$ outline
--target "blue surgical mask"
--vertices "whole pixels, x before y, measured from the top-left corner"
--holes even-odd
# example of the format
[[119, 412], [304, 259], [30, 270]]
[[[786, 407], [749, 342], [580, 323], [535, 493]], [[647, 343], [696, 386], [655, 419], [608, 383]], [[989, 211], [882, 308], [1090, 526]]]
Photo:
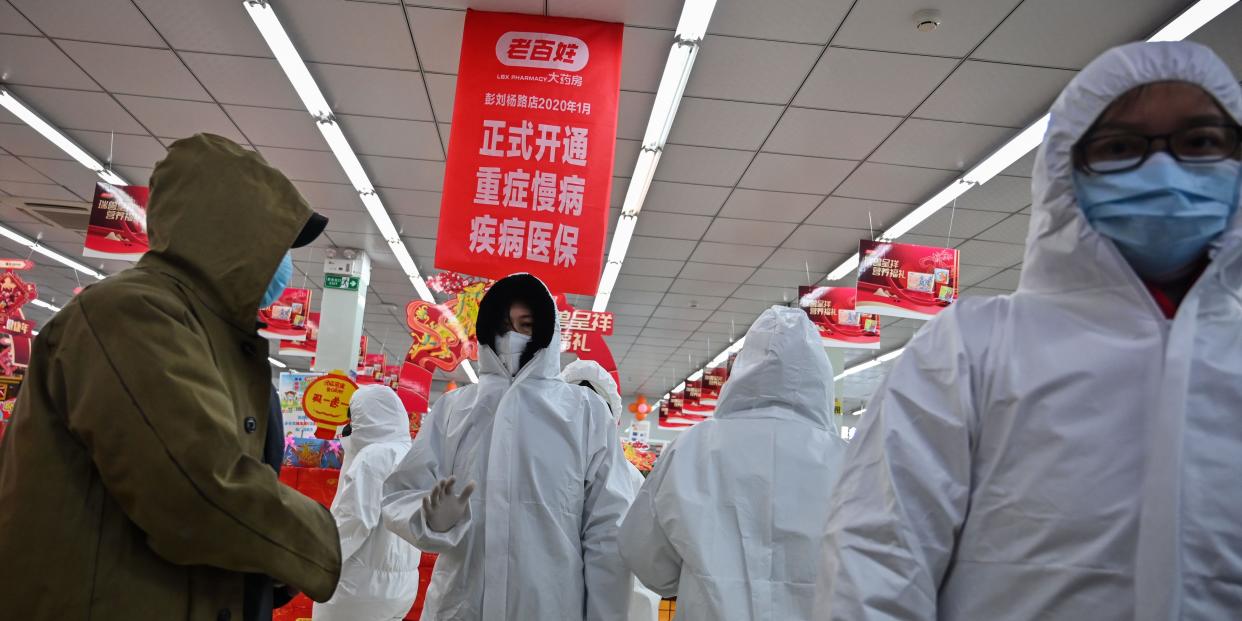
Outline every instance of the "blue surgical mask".
[[293, 274], [293, 266], [290, 253], [286, 253], [283, 257], [265, 291], [259, 308], [265, 308], [271, 305], [277, 301], [290, 282]]
[[1138, 275], [1145, 280], [1158, 282], [1181, 273], [1204, 255], [1210, 244], [1226, 230], [1238, 204], [1239, 181], [1242, 176], [1242, 162], [1231, 160], [1209, 163], [1181, 163], [1165, 153], [1157, 153], [1136, 169], [1120, 173], [1092, 175], [1075, 171], [1074, 180], [1077, 198], [1087, 220], [1097, 232], [1111, 239]]

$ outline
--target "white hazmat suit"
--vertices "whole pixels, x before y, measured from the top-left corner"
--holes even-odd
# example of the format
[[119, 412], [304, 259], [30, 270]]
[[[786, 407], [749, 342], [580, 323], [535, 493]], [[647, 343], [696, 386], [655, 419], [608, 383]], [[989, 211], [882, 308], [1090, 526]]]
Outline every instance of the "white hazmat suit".
[[1237, 484], [1242, 465], [1242, 246], [1236, 218], [1173, 320], [1168, 320], [1114, 244], [1091, 228], [1074, 199], [1071, 148], [1115, 98], [1141, 84], [1179, 80], [1201, 86], [1235, 119], [1242, 118], [1242, 97], [1237, 80], [1209, 49], [1193, 43], [1145, 43], [1111, 49], [1081, 71], [1053, 104], [1048, 132], [1035, 160], [1032, 216], [1019, 288], [1012, 296], [962, 299], [929, 323], [912, 340], [875, 396], [849, 449], [830, 519], [820, 618], [846, 621], [1031, 619], [1109, 621], [1237, 618], [1242, 608], [1242, 493]]
[[[559, 379], [559, 346], [560, 338], [554, 301], [540, 280], [521, 273], [499, 280], [484, 296], [479, 311], [479, 382], [442, 395], [426, 418], [409, 454], [385, 484], [384, 517], [387, 527], [424, 550], [439, 554], [421, 618], [430, 621], [624, 621], [632, 580], [617, 555], [617, 524], [628, 506], [626, 465], [612, 420], [602, 398]], [[421, 503], [440, 479], [456, 476], [459, 490], [470, 481], [478, 482], [465, 517], [445, 533], [428, 528]], [[531, 309], [535, 329], [517, 374], [512, 378], [493, 349], [503, 319], [513, 299], [522, 299]]]
[[723, 388], [714, 417], [687, 431], [663, 452], [622, 525], [621, 556], [638, 578], [658, 593], [678, 596], [678, 621], [798, 621], [812, 618], [817, 575], [829, 501], [845, 448], [832, 419], [833, 372], [819, 336], [803, 310], [777, 306], [763, 312], [747, 332], [746, 341]]
[[[615, 424], [620, 418], [623, 403], [616, 383], [610, 374], [597, 362], [586, 360], [576, 360], [566, 365], [561, 374], [563, 380], [572, 385], [587, 382], [593, 391], [605, 399]], [[636, 580], [631, 594], [628, 621], [658, 621], [660, 597]], [[627, 498], [632, 503], [644, 481], [644, 477], [636, 467], [627, 461], [626, 477], [629, 483]]]
[[337, 492], [331, 507], [340, 535], [343, 561], [340, 583], [330, 601], [314, 604], [312, 618], [316, 621], [386, 621], [405, 618], [418, 594], [420, 551], [383, 527], [381, 520], [382, 487], [385, 480], [410, 449], [409, 419], [396, 393], [386, 386], [371, 385], [360, 387], [350, 400], [351, 434], [343, 440], [345, 456]]

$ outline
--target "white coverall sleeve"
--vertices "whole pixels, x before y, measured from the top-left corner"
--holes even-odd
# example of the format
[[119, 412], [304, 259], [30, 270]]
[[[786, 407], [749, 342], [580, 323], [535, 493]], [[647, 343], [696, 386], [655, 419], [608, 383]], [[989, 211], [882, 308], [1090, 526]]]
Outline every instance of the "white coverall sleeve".
[[341, 542], [342, 562], [352, 557], [362, 546], [381, 518], [382, 481], [382, 472], [368, 459], [376, 457], [376, 452], [363, 450], [351, 464], [348, 472], [343, 473], [332, 509], [332, 513], [336, 522]]
[[584, 581], [586, 589], [586, 621], [623, 621], [627, 619], [633, 580], [631, 574], [626, 570], [619, 554], [618, 538], [619, 524], [633, 500], [632, 489], [626, 470], [629, 465], [625, 458], [610, 418], [605, 411], [606, 407], [598, 397], [592, 396], [591, 407], [599, 407], [591, 419], [589, 460], [586, 475], [586, 482], [581, 529]]
[[675, 455], [675, 449], [668, 447], [643, 485], [621, 526], [621, 555], [627, 566], [644, 585], [663, 597], [677, 596], [682, 565], [682, 559], [673, 546], [659, 520], [656, 498]]
[[[436, 554], [446, 553], [460, 545], [468, 532], [472, 519], [472, 513], [468, 504], [466, 513], [453, 528], [445, 532], [434, 531], [427, 525], [421, 502], [433, 489], [439, 480], [450, 475], [451, 465], [445, 464], [443, 446], [444, 422], [451, 399], [440, 398], [428, 416], [430, 424], [424, 424], [408, 453], [384, 483], [382, 513], [385, 527], [421, 550]], [[458, 481], [453, 489], [457, 495], [469, 481]]]
[[827, 528], [826, 557], [818, 591], [817, 618], [836, 621], [891, 620], [937, 620], [938, 592], [949, 564], [968, 506], [971, 474], [973, 397], [970, 363], [954, 313], [946, 312], [916, 335], [872, 399], [858, 433], [848, 447], [844, 470], [835, 490]]

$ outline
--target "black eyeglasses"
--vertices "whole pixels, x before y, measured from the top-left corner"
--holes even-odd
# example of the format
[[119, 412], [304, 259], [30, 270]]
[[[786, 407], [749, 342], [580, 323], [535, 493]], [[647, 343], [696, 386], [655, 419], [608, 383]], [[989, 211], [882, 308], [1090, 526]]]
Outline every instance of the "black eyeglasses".
[[[1129, 171], [1138, 168], [1156, 151], [1164, 151], [1180, 162], [1193, 163], [1209, 163], [1222, 161], [1237, 155], [1242, 128], [1235, 124], [1220, 124], [1195, 126], [1165, 135], [1147, 135], [1135, 133], [1114, 133], [1098, 136], [1087, 136], [1076, 145], [1077, 163], [1080, 168], [1095, 174], [1109, 174]], [[1163, 141], [1164, 147], [1160, 149], [1153, 148], [1158, 141]]]

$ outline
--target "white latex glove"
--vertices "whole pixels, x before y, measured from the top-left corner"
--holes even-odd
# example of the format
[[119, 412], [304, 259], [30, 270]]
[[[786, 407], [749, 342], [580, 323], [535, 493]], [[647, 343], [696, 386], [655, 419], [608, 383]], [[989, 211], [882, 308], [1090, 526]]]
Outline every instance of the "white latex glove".
[[446, 532], [452, 529], [465, 514], [468, 506], [469, 499], [475, 489], [475, 485], [473, 481], [467, 484], [459, 496], [453, 496], [452, 489], [455, 483], [455, 477], [440, 480], [433, 490], [422, 500], [422, 507], [426, 522], [430, 529], [437, 532]]

